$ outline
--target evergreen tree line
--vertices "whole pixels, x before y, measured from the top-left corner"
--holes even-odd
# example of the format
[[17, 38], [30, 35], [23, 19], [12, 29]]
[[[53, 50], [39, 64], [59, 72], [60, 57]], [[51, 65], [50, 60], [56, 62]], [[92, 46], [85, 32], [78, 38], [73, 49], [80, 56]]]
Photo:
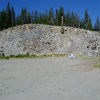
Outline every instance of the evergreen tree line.
[[77, 13], [71, 12], [65, 12], [63, 7], [61, 7], [54, 12], [52, 8], [49, 9], [49, 10], [42, 13], [37, 11], [33, 11], [31, 12], [26, 9], [27, 8], [22, 8], [20, 14], [16, 16], [15, 12], [14, 7], [10, 7], [10, 6], [9, 2], [6, 7], [6, 9], [2, 9], [2, 11], [0, 13], [0, 30], [1, 30], [11, 27], [18, 25], [33, 23], [38, 24], [56, 25], [60, 26], [61, 24], [62, 26], [62, 15], [63, 17], [63, 25], [66, 26], [81, 28], [85, 29], [90, 30], [100, 31], [100, 20], [97, 16], [97, 18], [94, 26], [92, 23], [91, 18], [88, 13], [88, 10], [85, 10], [84, 14], [84, 18], [82, 20], [80, 17]]

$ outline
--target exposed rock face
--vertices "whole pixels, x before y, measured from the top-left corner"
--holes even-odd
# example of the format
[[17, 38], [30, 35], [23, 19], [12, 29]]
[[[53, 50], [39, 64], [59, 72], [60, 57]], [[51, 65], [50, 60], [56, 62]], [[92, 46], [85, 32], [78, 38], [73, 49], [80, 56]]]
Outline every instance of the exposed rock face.
[[63, 27], [64, 29], [64, 34], [61, 33], [61, 27], [55, 26], [32, 24], [26, 24], [28, 25], [24, 25], [11, 28], [8, 29], [0, 32], [0, 55], [8, 56], [13, 55], [21, 55], [19, 54], [25, 55], [42, 54], [61, 53], [59, 54], [63, 53], [74, 52], [90, 54], [95, 55], [100, 55], [100, 33], [96, 32], [87, 31], [87, 30], [80, 29], [69, 27]]

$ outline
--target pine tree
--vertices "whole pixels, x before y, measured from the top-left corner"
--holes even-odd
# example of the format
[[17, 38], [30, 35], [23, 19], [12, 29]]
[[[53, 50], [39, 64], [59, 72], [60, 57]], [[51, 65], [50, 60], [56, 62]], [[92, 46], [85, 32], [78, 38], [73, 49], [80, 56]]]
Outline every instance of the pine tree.
[[45, 16], [44, 20], [45, 18], [44, 24], [47, 24], [48, 26], [49, 22], [49, 15], [47, 9], [45, 12]]
[[21, 24], [27, 24], [28, 21], [27, 10], [26, 8], [22, 8], [21, 13], [21, 17], [20, 15], [21, 19]]
[[61, 9], [56, 9], [56, 18], [55, 16], [56, 22], [55, 20], [56, 24], [57, 25], [59, 26], [62, 25], [62, 18], [63, 16], [64, 25], [65, 23], [65, 19], [64, 8], [62, 7], [59, 8]]
[[7, 20], [7, 27], [10, 27], [11, 25], [11, 21], [12, 23], [11, 18], [11, 13], [10, 4], [8, 3], [6, 8]]
[[52, 25], [54, 24], [54, 15], [53, 10], [54, 9], [50, 8], [49, 13], [49, 24]]
[[96, 31], [100, 31], [100, 21], [98, 17], [97, 17], [94, 27], [95, 32]]
[[2, 12], [0, 12], [0, 30], [2, 30], [2, 19], [1, 18]]
[[80, 28], [85, 29], [84, 26], [85, 26], [84, 23], [84, 19], [81, 19], [80, 22]]
[[31, 15], [29, 11], [27, 14], [28, 20], [27, 18], [27, 23], [31, 23]]
[[75, 26], [76, 28], [80, 28], [80, 18], [78, 14], [76, 14], [75, 17]]
[[15, 14], [14, 7], [12, 7], [11, 10], [11, 21], [13, 27], [15, 24]]
[[71, 22], [70, 22], [72, 27], [75, 27], [75, 16], [74, 12], [72, 12], [71, 17]]
[[[0, 30], [8, 28], [15, 25], [25, 24], [29, 23], [44, 24], [57, 25], [61, 26], [59, 25], [63, 25], [75, 27], [82, 28], [90, 30], [92, 30], [93, 28], [91, 19], [88, 13], [88, 10], [85, 10], [84, 17], [84, 19], [80, 20], [80, 18], [78, 14], [74, 14], [76, 13], [72, 12], [73, 13], [67, 12], [66, 15], [63, 7], [60, 7], [58, 10], [57, 8], [55, 13], [51, 7], [48, 12], [48, 10], [46, 10], [46, 11], [42, 13], [37, 11], [35, 11], [31, 13], [30, 12], [29, 10], [28, 12], [26, 8], [22, 8], [21, 13], [19, 15], [15, 16], [15, 14], [14, 7], [10, 8], [10, 4], [8, 2], [6, 9], [3, 9], [0, 13]], [[98, 17], [95, 24], [94, 29], [94, 30], [99, 31], [100, 31], [100, 21]]]
[[59, 21], [58, 16], [59, 18], [58, 13], [58, 9], [56, 9], [56, 13], [55, 20], [55, 25], [58, 25], [59, 22], [57, 21]]
[[16, 22], [15, 20], [16, 25], [21, 25], [22, 23], [20, 15], [19, 14], [16, 18]]
[[5, 10], [3, 9], [0, 15], [0, 30], [2, 30], [8, 28], [8, 27], [7, 19], [8, 21], [7, 17], [8, 18]]
[[84, 16], [84, 28], [87, 29], [88, 29], [88, 22], [89, 18], [88, 11], [86, 8]]
[[34, 19], [34, 21], [37, 25], [38, 14], [37, 10], [36, 12], [35, 10]]
[[93, 28], [91, 19], [88, 13], [88, 10], [85, 10], [84, 19], [84, 28], [88, 30], [92, 30]]
[[31, 23], [34, 23], [34, 17], [35, 15], [33, 11], [32, 10], [31, 17]]
[[68, 12], [66, 13], [65, 24], [67, 26], [71, 26], [71, 17], [70, 12]]
[[87, 26], [88, 25], [87, 29], [89, 30], [93, 30], [92, 22], [90, 18], [88, 21], [88, 22]]
[[63, 19], [63, 23], [65, 26], [65, 17], [64, 8], [61, 6], [59, 10], [59, 25], [62, 25], [62, 17]]

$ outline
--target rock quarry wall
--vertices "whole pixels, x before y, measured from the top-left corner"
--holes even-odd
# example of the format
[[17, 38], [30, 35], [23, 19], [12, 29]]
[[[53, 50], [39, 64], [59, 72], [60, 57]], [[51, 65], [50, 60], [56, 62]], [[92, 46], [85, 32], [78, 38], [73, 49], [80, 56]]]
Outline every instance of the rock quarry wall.
[[45, 54], [62, 54], [74, 52], [79, 53], [84, 53], [90, 55], [100, 55], [100, 33], [98, 32], [93, 31], [93, 32], [86, 30], [70, 27], [63, 27], [63, 34], [62, 32], [62, 28], [59, 26], [42, 25], [38, 24], [25, 24], [27, 25], [22, 25], [14, 27], [1, 31], [0, 32], [0, 56], [23, 55], [29, 55], [38, 54], [36, 55]]

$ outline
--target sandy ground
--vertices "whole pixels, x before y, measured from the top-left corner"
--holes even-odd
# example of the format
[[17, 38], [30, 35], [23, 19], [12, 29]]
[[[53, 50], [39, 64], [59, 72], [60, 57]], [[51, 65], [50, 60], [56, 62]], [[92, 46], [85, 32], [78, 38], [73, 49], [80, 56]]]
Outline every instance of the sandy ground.
[[67, 58], [65, 57], [60, 57], [58, 58], [54, 57], [50, 57], [52, 58], [34, 59], [16, 59], [4, 60], [0, 60], [0, 100], [100, 100], [100, 72], [99, 68], [98, 70], [91, 68], [89, 63], [87, 61], [78, 59], [74, 60], [65, 59]]

